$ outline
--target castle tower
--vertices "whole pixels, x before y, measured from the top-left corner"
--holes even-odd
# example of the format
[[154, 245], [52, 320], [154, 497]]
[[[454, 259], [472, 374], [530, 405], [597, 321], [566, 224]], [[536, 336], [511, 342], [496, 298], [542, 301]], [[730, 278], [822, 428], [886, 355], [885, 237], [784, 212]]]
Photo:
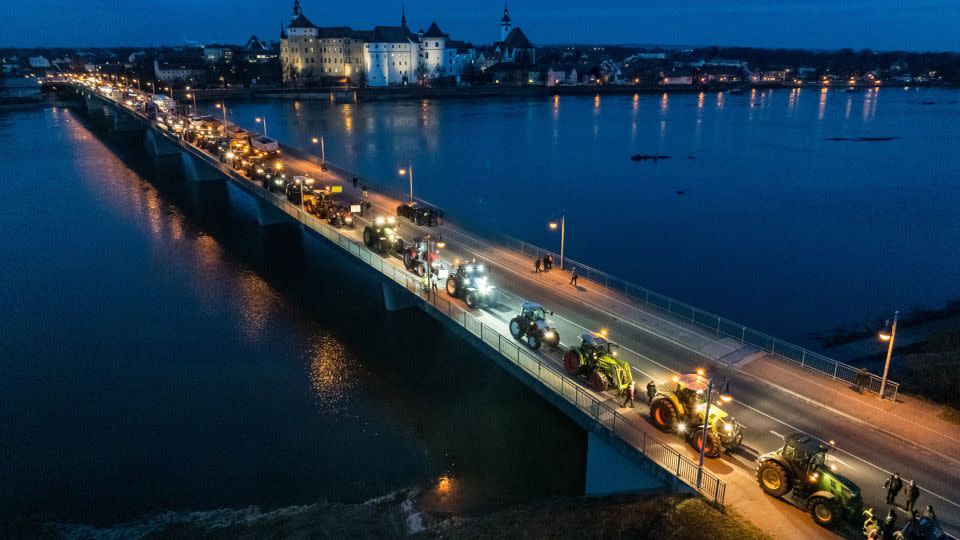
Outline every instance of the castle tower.
[[405, 7], [402, 6], [401, 26], [402, 28], [406, 28], [407, 24], [405, 16]]
[[294, 0], [293, 9], [293, 15], [291, 19], [295, 19], [302, 14], [302, 13], [299, 0]]
[[500, 41], [504, 41], [509, 33], [511, 29], [511, 19], [509, 15], [507, 6], [505, 3], [504, 13], [501, 19], [500, 24]]

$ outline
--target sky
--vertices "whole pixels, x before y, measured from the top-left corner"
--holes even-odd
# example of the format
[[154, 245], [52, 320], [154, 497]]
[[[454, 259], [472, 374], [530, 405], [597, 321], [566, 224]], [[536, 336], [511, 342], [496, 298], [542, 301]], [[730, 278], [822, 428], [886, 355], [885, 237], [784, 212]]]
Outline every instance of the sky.
[[[581, 43], [588, 44], [740, 45], [745, 46], [829, 49], [848, 48], [960, 51], [960, 0], [594, 0], [510, 0], [510, 17], [535, 44]], [[62, 46], [67, 47], [132, 45], [141, 46], [223, 42], [242, 44], [252, 33], [263, 39], [277, 39], [281, 23], [289, 22], [293, 0], [153, 0], [146, 2], [111, 0], [38, 0], [15, 2], [11, 0], [4, 6], [4, 21], [0, 28], [0, 47]], [[405, 5], [409, 26], [426, 28], [434, 20], [453, 38], [484, 44], [497, 39], [503, 1], [367, 0], [361, 3], [302, 0], [304, 14], [317, 26], [350, 26], [357, 28], [399, 24], [401, 5]]]

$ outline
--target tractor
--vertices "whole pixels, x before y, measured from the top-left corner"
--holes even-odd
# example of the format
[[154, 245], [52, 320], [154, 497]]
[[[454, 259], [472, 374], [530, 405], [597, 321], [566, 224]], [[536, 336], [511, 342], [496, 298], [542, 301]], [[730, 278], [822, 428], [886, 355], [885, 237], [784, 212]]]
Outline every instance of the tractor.
[[525, 301], [522, 305], [520, 315], [512, 319], [509, 324], [510, 333], [516, 339], [524, 341], [530, 349], [539, 350], [543, 342], [554, 348], [558, 347], [560, 342], [559, 334], [555, 328], [551, 327], [546, 318], [546, 314], [554, 314], [545, 310], [541, 305]]
[[456, 272], [449, 275], [446, 282], [446, 289], [449, 296], [463, 299], [468, 307], [472, 309], [484, 305], [488, 305], [493, 301], [494, 287], [489, 282], [488, 270], [484, 264], [473, 264], [459, 263]]
[[835, 472], [835, 466], [826, 464], [827, 452], [831, 447], [804, 433], [793, 433], [784, 437], [784, 444], [780, 449], [757, 457], [757, 480], [761, 488], [769, 495], [781, 498], [794, 505], [807, 510], [818, 525], [829, 527], [841, 521], [860, 518], [862, 510], [862, 501], [859, 487], [850, 480]]
[[435, 269], [439, 262], [440, 258], [437, 248], [442, 242], [425, 235], [416, 237], [410, 245], [405, 248], [402, 255], [405, 268], [421, 277], [427, 274], [427, 265], [424, 261], [428, 261], [430, 267]]
[[396, 221], [392, 216], [387, 218], [381, 217], [377, 217], [372, 225], [368, 225], [364, 228], [363, 235], [363, 239], [366, 246], [383, 256], [392, 253], [401, 254], [405, 244], [398, 234]]
[[564, 356], [564, 368], [569, 375], [583, 377], [587, 379], [591, 388], [599, 392], [607, 390], [611, 386], [623, 393], [633, 381], [633, 377], [629, 363], [615, 358], [617, 345], [607, 340], [605, 333], [593, 334], [582, 334], [580, 347], [567, 350]]
[[337, 228], [347, 227], [352, 229], [356, 227], [356, 223], [352, 214], [347, 206], [335, 202], [326, 207], [327, 222]]
[[[650, 413], [654, 425], [663, 432], [673, 432], [686, 438], [694, 448], [699, 451], [704, 443], [704, 414], [708, 400], [719, 397], [720, 401], [729, 400], [725, 390], [722, 394], [713, 389], [713, 396], [706, 396], [709, 386], [709, 381], [703, 374], [701, 370], [696, 373], [675, 376], [672, 383], [657, 385], [657, 391], [650, 403]], [[716, 401], [710, 404], [707, 426], [706, 447], [702, 449], [705, 456], [713, 458], [719, 457], [721, 452], [732, 450], [740, 445], [743, 437], [742, 426], [720, 408]]]

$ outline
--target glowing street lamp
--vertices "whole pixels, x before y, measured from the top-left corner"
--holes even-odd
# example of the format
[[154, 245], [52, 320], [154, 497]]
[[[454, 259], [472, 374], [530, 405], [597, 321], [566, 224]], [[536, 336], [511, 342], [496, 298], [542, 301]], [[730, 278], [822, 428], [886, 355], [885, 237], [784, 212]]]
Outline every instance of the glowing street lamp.
[[196, 98], [195, 93], [187, 93], [186, 96], [188, 98], [192, 98], [193, 100], [193, 111], [194, 115], [197, 115], [197, 113]]
[[886, 321], [885, 327], [878, 333], [878, 337], [883, 341], [888, 342], [888, 349], [886, 357], [884, 369], [881, 381], [879, 396], [881, 400], [884, 399], [885, 389], [888, 379], [888, 373], [894, 345], [899, 313], [899, 311], [896, 311], [891, 325], [891, 320]]
[[414, 202], [413, 189], [413, 171], [412, 162], [408, 162], [408, 166], [406, 169], [402, 168], [398, 170], [398, 174], [402, 176], [409, 174], [409, 200], [412, 204]]
[[320, 144], [321, 150], [321, 170], [326, 170], [325, 159], [325, 150], [324, 137], [322, 136], [318, 138], [316, 137], [312, 137], [311, 144]]
[[222, 109], [223, 113], [223, 117], [224, 135], [226, 138], [227, 134], [227, 124], [226, 111], [225, 102], [221, 102], [216, 104], [216, 107]]
[[[713, 390], [714, 386], [713, 379], [707, 379], [708, 385], [705, 403], [703, 427], [700, 435], [700, 439], [699, 443], [700, 447], [699, 460], [696, 485], [699, 488], [701, 484], [705, 451], [709, 430], [709, 419], [711, 402], [713, 397]], [[729, 380], [725, 381], [723, 390], [719, 395], [720, 402], [728, 403], [733, 399], [730, 393]], [[703, 368], [697, 368], [697, 375], [706, 379], [705, 373]]]
[[560, 269], [563, 270], [564, 266], [565, 231], [565, 210], [562, 210], [560, 219], [551, 221], [549, 223], [549, 227], [551, 230], [555, 230], [559, 227], [561, 234], [560, 261]]
[[263, 117], [256, 117], [255, 120], [258, 123], [262, 123], [263, 125], [263, 133], [264, 137], [267, 137], [267, 125], [265, 116], [261, 116]]

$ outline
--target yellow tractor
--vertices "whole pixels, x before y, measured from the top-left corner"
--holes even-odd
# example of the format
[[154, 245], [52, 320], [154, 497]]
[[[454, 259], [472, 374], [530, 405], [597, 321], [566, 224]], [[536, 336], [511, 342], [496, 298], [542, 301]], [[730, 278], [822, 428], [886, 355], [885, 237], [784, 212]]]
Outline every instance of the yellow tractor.
[[[654, 425], [663, 432], [672, 432], [686, 438], [695, 449], [700, 450], [705, 443], [704, 455], [713, 458], [718, 457], [720, 453], [738, 447], [742, 441], [742, 426], [720, 408], [719, 404], [729, 397], [714, 388], [711, 396], [707, 396], [709, 381], [702, 372], [674, 376], [672, 381], [657, 386], [657, 391], [650, 403], [650, 413]], [[707, 425], [707, 434], [704, 438], [704, 416], [707, 400], [711, 400]]]

